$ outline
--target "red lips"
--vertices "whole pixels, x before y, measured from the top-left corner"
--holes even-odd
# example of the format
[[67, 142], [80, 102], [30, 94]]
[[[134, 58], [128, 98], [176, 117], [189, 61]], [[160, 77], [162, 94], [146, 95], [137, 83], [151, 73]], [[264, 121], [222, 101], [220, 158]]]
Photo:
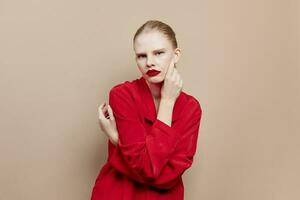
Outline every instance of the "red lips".
[[147, 73], [148, 76], [155, 76], [160, 73], [160, 71], [152, 69], [153, 70], [148, 70]]

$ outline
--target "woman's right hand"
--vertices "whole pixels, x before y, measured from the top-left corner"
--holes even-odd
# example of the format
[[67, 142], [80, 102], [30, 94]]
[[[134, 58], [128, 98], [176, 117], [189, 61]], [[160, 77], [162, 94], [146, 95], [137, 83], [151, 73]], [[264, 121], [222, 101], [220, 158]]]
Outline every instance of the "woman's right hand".
[[109, 104], [107, 106], [105, 102], [98, 107], [98, 116], [99, 122], [98, 120], [101, 129], [106, 135], [113, 144], [117, 145], [118, 141], [118, 131], [116, 126], [116, 122], [113, 114], [113, 110], [111, 108]]
[[175, 102], [180, 93], [182, 89], [183, 83], [182, 79], [178, 71], [175, 67], [173, 59], [172, 59], [168, 68], [161, 91], [161, 98], [167, 100], [173, 101]]

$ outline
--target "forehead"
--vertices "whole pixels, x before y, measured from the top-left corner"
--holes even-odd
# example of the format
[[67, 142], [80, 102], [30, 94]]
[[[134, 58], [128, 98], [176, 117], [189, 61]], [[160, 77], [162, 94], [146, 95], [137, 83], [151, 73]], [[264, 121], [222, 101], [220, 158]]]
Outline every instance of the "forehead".
[[157, 31], [151, 32], [152, 31], [144, 33], [142, 33], [136, 37], [134, 44], [134, 48], [137, 53], [155, 50], [157, 49], [164, 48], [168, 49], [172, 47], [171, 43], [166, 36], [161, 33]]

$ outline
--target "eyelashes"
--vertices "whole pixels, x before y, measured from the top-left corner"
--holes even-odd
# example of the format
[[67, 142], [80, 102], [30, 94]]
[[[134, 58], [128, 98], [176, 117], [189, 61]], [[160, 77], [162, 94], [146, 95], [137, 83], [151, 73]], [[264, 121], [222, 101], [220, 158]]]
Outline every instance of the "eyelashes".
[[[161, 52], [157, 52], [156, 54], [160, 55], [164, 53], [163, 51], [159, 51]], [[146, 57], [146, 55], [140, 55], [138, 56], [137, 57], [137, 58]]]

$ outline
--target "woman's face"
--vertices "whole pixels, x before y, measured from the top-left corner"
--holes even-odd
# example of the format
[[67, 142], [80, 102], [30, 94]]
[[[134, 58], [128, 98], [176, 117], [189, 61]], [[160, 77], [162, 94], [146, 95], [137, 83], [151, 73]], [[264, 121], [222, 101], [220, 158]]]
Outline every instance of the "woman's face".
[[[136, 37], [134, 44], [134, 49], [136, 56], [136, 62], [139, 69], [145, 79], [150, 83], [158, 83], [163, 82], [169, 66], [172, 60], [173, 60], [176, 64], [179, 58], [180, 50], [179, 48], [173, 49], [172, 45], [168, 38], [158, 31], [152, 31], [148, 32], [143, 32]], [[157, 74], [147, 74], [148, 70], [154, 70], [161, 71]]]

